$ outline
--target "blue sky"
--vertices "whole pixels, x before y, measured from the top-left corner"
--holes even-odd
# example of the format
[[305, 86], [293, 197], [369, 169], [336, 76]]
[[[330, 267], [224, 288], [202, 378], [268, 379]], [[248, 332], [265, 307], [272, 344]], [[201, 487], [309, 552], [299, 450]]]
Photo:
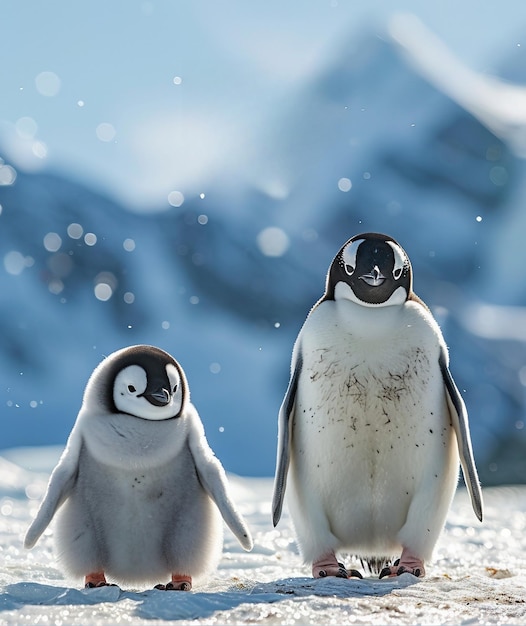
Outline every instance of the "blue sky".
[[0, 146], [6, 160], [22, 170], [50, 168], [98, 187], [134, 209], [168, 208], [167, 196], [175, 190], [198, 192], [218, 173], [234, 171], [270, 120], [277, 117], [283, 102], [321, 68], [342, 45], [367, 30], [381, 37], [391, 16], [398, 11], [414, 13], [447, 44], [457, 57], [476, 71], [491, 73], [520, 46], [525, 23], [522, 0], [507, 0], [497, 3], [474, 0], [431, 2], [414, 1], [344, 0], [303, 1], [247, 0], [199, 0], [159, 1], [125, 0], [70, 2], [54, 0], [1, 0], [0, 45], [1, 71]]

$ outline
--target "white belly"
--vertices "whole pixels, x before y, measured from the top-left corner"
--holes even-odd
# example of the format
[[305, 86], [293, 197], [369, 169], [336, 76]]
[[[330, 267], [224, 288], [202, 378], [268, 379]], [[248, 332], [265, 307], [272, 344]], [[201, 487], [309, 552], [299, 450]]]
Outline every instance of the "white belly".
[[74, 491], [58, 515], [57, 537], [58, 547], [64, 567], [74, 575], [83, 576], [94, 571], [103, 570], [111, 577], [124, 582], [161, 582], [173, 572], [198, 576], [216, 565], [221, 547], [221, 522], [217, 508], [201, 486], [189, 451], [184, 447], [177, 457], [163, 466], [135, 471], [99, 464], [86, 450], [80, 455], [79, 472]]
[[[398, 536], [408, 517], [408, 512], [417, 494], [429, 489], [435, 495], [448, 484], [446, 498], [450, 497], [455, 473], [456, 455], [438, 362], [438, 342], [435, 335], [407, 325], [385, 325], [373, 336], [350, 332], [342, 328], [338, 316], [329, 325], [325, 316], [323, 325], [306, 326], [300, 338], [304, 363], [297, 391], [292, 445], [291, 472], [292, 493], [291, 511], [297, 528], [307, 545], [325, 524], [341, 545], [367, 555], [389, 555], [400, 547]], [[372, 310], [369, 328], [374, 327], [374, 314]]]

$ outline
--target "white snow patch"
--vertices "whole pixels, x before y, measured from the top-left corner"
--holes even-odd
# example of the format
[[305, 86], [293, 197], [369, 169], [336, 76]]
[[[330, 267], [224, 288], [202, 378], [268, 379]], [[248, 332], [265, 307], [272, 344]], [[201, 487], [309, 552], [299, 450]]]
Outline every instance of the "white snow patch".
[[57, 448], [30, 448], [5, 451], [0, 457], [0, 552], [2, 556], [0, 571], [0, 623], [10, 625], [49, 623], [75, 625], [105, 625], [116, 624], [153, 625], [174, 621], [181, 624], [256, 624], [458, 624], [462, 623], [523, 624], [526, 613], [526, 486], [485, 489], [486, 512], [483, 525], [476, 522], [465, 490], [459, 490], [450, 513], [448, 525], [437, 547], [435, 560], [427, 566], [427, 577], [421, 581], [407, 573], [394, 580], [380, 580], [370, 576], [362, 580], [311, 579], [297, 552], [288, 515], [275, 530], [270, 522], [271, 479], [230, 477], [234, 495], [255, 537], [255, 547], [251, 553], [244, 553], [229, 531], [225, 532], [224, 554], [218, 570], [214, 576], [191, 592], [168, 592], [110, 587], [86, 590], [79, 587], [79, 582], [66, 579], [56, 567], [52, 551], [52, 527], [31, 552], [22, 548], [23, 536], [39, 502], [26, 496], [28, 490], [42, 491], [60, 452]]

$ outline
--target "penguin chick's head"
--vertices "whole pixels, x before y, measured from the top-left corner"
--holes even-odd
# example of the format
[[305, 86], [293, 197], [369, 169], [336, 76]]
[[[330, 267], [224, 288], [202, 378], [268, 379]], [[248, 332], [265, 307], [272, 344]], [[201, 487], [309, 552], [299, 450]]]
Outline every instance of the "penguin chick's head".
[[345, 243], [334, 259], [328, 272], [326, 291], [324, 299], [336, 299], [345, 298], [365, 306], [376, 307], [403, 304], [412, 292], [412, 273], [410, 261], [404, 249], [392, 238], [384, 234], [372, 233], [355, 235]]
[[123, 413], [147, 420], [156, 421], [180, 417], [189, 398], [188, 386], [182, 368], [170, 354], [156, 347], [145, 345], [137, 345], [122, 349], [111, 354], [95, 369], [88, 382], [84, 396], [84, 405], [104, 409], [111, 413]]

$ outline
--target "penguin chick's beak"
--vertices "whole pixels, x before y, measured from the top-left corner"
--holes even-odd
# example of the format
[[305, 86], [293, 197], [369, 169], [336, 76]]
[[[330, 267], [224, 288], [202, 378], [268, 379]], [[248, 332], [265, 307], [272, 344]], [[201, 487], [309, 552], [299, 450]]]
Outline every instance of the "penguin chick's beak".
[[145, 397], [147, 401], [153, 405], [159, 407], [169, 405], [171, 398], [169, 391], [165, 388], [160, 388], [150, 393], [146, 393], [142, 394], [142, 397]]
[[358, 277], [372, 287], [376, 287], [381, 285], [385, 280], [385, 276], [381, 272], [376, 264], [371, 272]]

